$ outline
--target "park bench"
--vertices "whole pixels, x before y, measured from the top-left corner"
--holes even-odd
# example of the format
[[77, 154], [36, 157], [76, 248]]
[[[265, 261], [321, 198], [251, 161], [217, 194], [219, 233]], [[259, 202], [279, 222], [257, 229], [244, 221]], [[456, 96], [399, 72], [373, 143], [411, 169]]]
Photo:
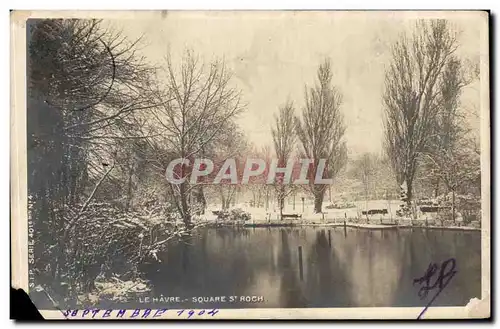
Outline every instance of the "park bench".
[[449, 210], [452, 208], [449, 206], [421, 206], [420, 209], [420, 211], [424, 213], [431, 212], [436, 212], [445, 210]]
[[282, 214], [282, 219], [298, 219], [302, 217], [302, 215], [294, 214]]
[[389, 213], [388, 212], [387, 209], [373, 209], [366, 211], [362, 211], [362, 215], [367, 215], [381, 214], [385, 215]]

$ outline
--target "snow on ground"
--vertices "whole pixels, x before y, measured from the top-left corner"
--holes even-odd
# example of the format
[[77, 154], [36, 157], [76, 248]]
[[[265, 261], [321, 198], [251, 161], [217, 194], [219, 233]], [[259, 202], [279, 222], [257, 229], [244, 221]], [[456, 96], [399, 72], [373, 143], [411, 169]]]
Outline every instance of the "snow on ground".
[[[283, 210], [283, 214], [294, 214], [301, 215], [303, 220], [330, 220], [343, 218], [351, 219], [360, 217], [365, 209], [388, 209], [389, 215], [371, 215], [371, 217], [386, 219], [396, 218], [396, 211], [399, 207], [400, 201], [396, 200], [386, 201], [388, 200], [370, 200], [368, 203], [364, 201], [353, 202], [357, 207], [342, 209], [329, 209], [325, 208], [331, 203], [324, 202], [322, 208], [323, 212], [318, 214], [314, 212], [314, 205], [311, 203], [305, 203], [303, 206], [300, 200], [295, 204], [295, 208], [292, 204], [286, 204]], [[267, 210], [265, 207], [251, 207], [246, 203], [240, 203], [230, 208], [239, 208], [251, 214], [252, 221], [259, 222], [273, 220], [279, 220], [279, 209], [272, 202]], [[206, 220], [210, 221], [215, 220], [217, 216], [213, 215], [212, 211], [220, 210], [220, 205], [208, 205], [206, 213]]]
[[[270, 203], [269, 208], [261, 207], [250, 207], [248, 203], [240, 203], [235, 205], [230, 209], [239, 208], [251, 214], [251, 219], [248, 224], [283, 223], [291, 223], [305, 225], [322, 225], [337, 226], [344, 225], [344, 220], [347, 226], [365, 228], [387, 228], [397, 224], [400, 227], [410, 227], [419, 222], [418, 226], [443, 227], [462, 230], [479, 229], [480, 227], [479, 223], [474, 223], [467, 227], [461, 226], [461, 218], [457, 217], [456, 222], [446, 221], [444, 223], [436, 219], [436, 213], [425, 213], [418, 212], [416, 220], [412, 222], [410, 219], [404, 219], [396, 215], [396, 211], [400, 208], [401, 201], [397, 200], [380, 200], [358, 201], [350, 203], [355, 205], [355, 207], [343, 209], [326, 209], [330, 202], [323, 202], [322, 213], [314, 213], [314, 206], [311, 202], [302, 204], [300, 200], [294, 205], [289, 203], [284, 206], [283, 214], [293, 214], [300, 215], [302, 218], [294, 219], [285, 219], [285, 222], [280, 221], [279, 210], [274, 203]], [[203, 220], [210, 221], [216, 221], [218, 217], [211, 212], [220, 210], [220, 205], [210, 205], [207, 210]], [[376, 209], [387, 209], [388, 214], [362, 215], [362, 211]]]

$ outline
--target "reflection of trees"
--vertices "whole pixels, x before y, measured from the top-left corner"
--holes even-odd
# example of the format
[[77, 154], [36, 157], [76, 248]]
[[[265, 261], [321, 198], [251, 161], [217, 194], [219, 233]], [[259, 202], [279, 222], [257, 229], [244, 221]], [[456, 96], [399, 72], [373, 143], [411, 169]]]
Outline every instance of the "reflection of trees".
[[[320, 231], [314, 231], [315, 237], [312, 244], [304, 251], [307, 255], [305, 262], [307, 276], [305, 277], [308, 295], [309, 295], [309, 307], [345, 306], [344, 307], [352, 306], [350, 297], [348, 293], [349, 289], [349, 281], [347, 277], [346, 268], [342, 266], [335, 254], [329, 246], [327, 235], [324, 229]], [[341, 236], [342, 230], [331, 230], [332, 234], [332, 246], [345, 238]]]
[[425, 305], [428, 300], [422, 301], [417, 298], [418, 286], [412, 286], [412, 280], [423, 275], [428, 266], [432, 262], [442, 262], [450, 258], [455, 258], [457, 265], [457, 273], [433, 303], [436, 306], [455, 306], [466, 305], [472, 297], [480, 297], [481, 291], [481, 256], [480, 235], [476, 232], [465, 232], [446, 230], [436, 230], [415, 229], [404, 231], [402, 242], [406, 245], [405, 262], [403, 269], [403, 276], [406, 280], [399, 282], [397, 304], [403, 306]]
[[346, 238], [341, 237], [339, 242], [332, 243], [334, 254], [349, 281], [348, 288], [346, 295], [351, 297], [354, 306], [365, 307], [370, 307], [393, 306], [395, 297], [397, 293], [398, 283], [401, 279], [402, 267], [404, 263], [403, 249], [398, 244], [398, 238], [395, 231], [372, 230], [364, 230], [354, 229], [348, 231]]
[[[250, 229], [221, 228], [215, 229], [200, 230], [199, 236], [170, 245], [166, 252], [160, 256], [163, 262], [149, 270], [148, 279], [150, 279], [154, 287], [156, 295], [183, 296], [187, 297], [206, 296], [257, 295], [258, 290], [262, 296], [272, 295], [271, 287], [259, 288], [259, 284], [266, 284], [272, 275], [274, 248], [277, 232], [258, 229], [254, 231]], [[232, 304], [223, 304], [218, 307], [231, 307]], [[256, 306], [266, 306], [257, 304]]]
[[[464, 305], [471, 297], [480, 297], [480, 235], [475, 232], [467, 232], [409, 229], [375, 231], [371, 230], [347, 229], [347, 236], [343, 228], [331, 229], [331, 247], [328, 245], [328, 230], [311, 228], [289, 229], [264, 228], [250, 229], [223, 228], [199, 230], [199, 235], [170, 245], [166, 252], [160, 255], [162, 263], [152, 266], [147, 272], [157, 294], [186, 297], [199, 296], [263, 295], [266, 300], [266, 304], [255, 304], [250, 307], [329, 307], [416, 306], [425, 305], [417, 296], [417, 288], [412, 285], [413, 279], [423, 274], [430, 261], [442, 261], [451, 257], [456, 257], [458, 273], [436, 301], [436, 305]], [[303, 281], [299, 279], [298, 245], [303, 248]], [[209, 306], [212, 307], [235, 307], [234, 303]]]
[[289, 241], [290, 231], [283, 229], [280, 230], [282, 248], [278, 258], [278, 264], [281, 269], [280, 292], [280, 301], [282, 307], [307, 307], [307, 300], [304, 298], [301, 285], [298, 276], [298, 262], [292, 262], [292, 252], [298, 252], [296, 248], [290, 247]]

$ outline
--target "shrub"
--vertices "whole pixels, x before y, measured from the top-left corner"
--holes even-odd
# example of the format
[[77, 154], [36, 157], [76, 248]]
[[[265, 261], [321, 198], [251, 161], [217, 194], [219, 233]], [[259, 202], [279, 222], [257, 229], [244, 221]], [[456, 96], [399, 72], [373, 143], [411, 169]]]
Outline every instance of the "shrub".
[[237, 209], [232, 209], [229, 214], [229, 220], [236, 221], [247, 221], [251, 219], [251, 214], [239, 208], [235, 208]]
[[250, 213], [246, 212], [243, 210], [239, 208], [235, 208], [235, 209], [219, 211], [218, 210], [217, 215], [219, 220], [234, 221], [246, 221], [251, 219], [251, 217]]

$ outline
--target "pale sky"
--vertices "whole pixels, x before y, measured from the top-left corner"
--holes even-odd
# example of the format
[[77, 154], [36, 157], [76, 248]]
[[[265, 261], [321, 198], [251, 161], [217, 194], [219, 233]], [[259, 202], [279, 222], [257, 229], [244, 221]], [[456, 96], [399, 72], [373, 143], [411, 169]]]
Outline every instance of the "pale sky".
[[[347, 125], [346, 140], [350, 155], [364, 152], [381, 153], [383, 136], [382, 113], [382, 95], [384, 76], [384, 68], [390, 62], [390, 46], [397, 39], [399, 34], [415, 23], [414, 13], [354, 12], [288, 12], [172, 12], [111, 21], [112, 25], [123, 30], [124, 34], [133, 39], [144, 34], [143, 52], [151, 63], [160, 63], [169, 48], [174, 58], [181, 56], [186, 49], [191, 49], [207, 62], [216, 57], [224, 57], [229, 68], [233, 69], [235, 86], [242, 90], [247, 109], [238, 121], [250, 140], [258, 145], [271, 144], [270, 126], [280, 105], [289, 98], [295, 102], [296, 107], [299, 112], [304, 104], [304, 84], [314, 82], [317, 67], [324, 57], [330, 57], [334, 71], [333, 82], [343, 94], [342, 110]], [[460, 32], [459, 40], [461, 45], [458, 54], [464, 58], [479, 61], [480, 16], [469, 13], [456, 13], [449, 22]], [[479, 83], [474, 83], [465, 92], [462, 100], [464, 107], [479, 108]]]

